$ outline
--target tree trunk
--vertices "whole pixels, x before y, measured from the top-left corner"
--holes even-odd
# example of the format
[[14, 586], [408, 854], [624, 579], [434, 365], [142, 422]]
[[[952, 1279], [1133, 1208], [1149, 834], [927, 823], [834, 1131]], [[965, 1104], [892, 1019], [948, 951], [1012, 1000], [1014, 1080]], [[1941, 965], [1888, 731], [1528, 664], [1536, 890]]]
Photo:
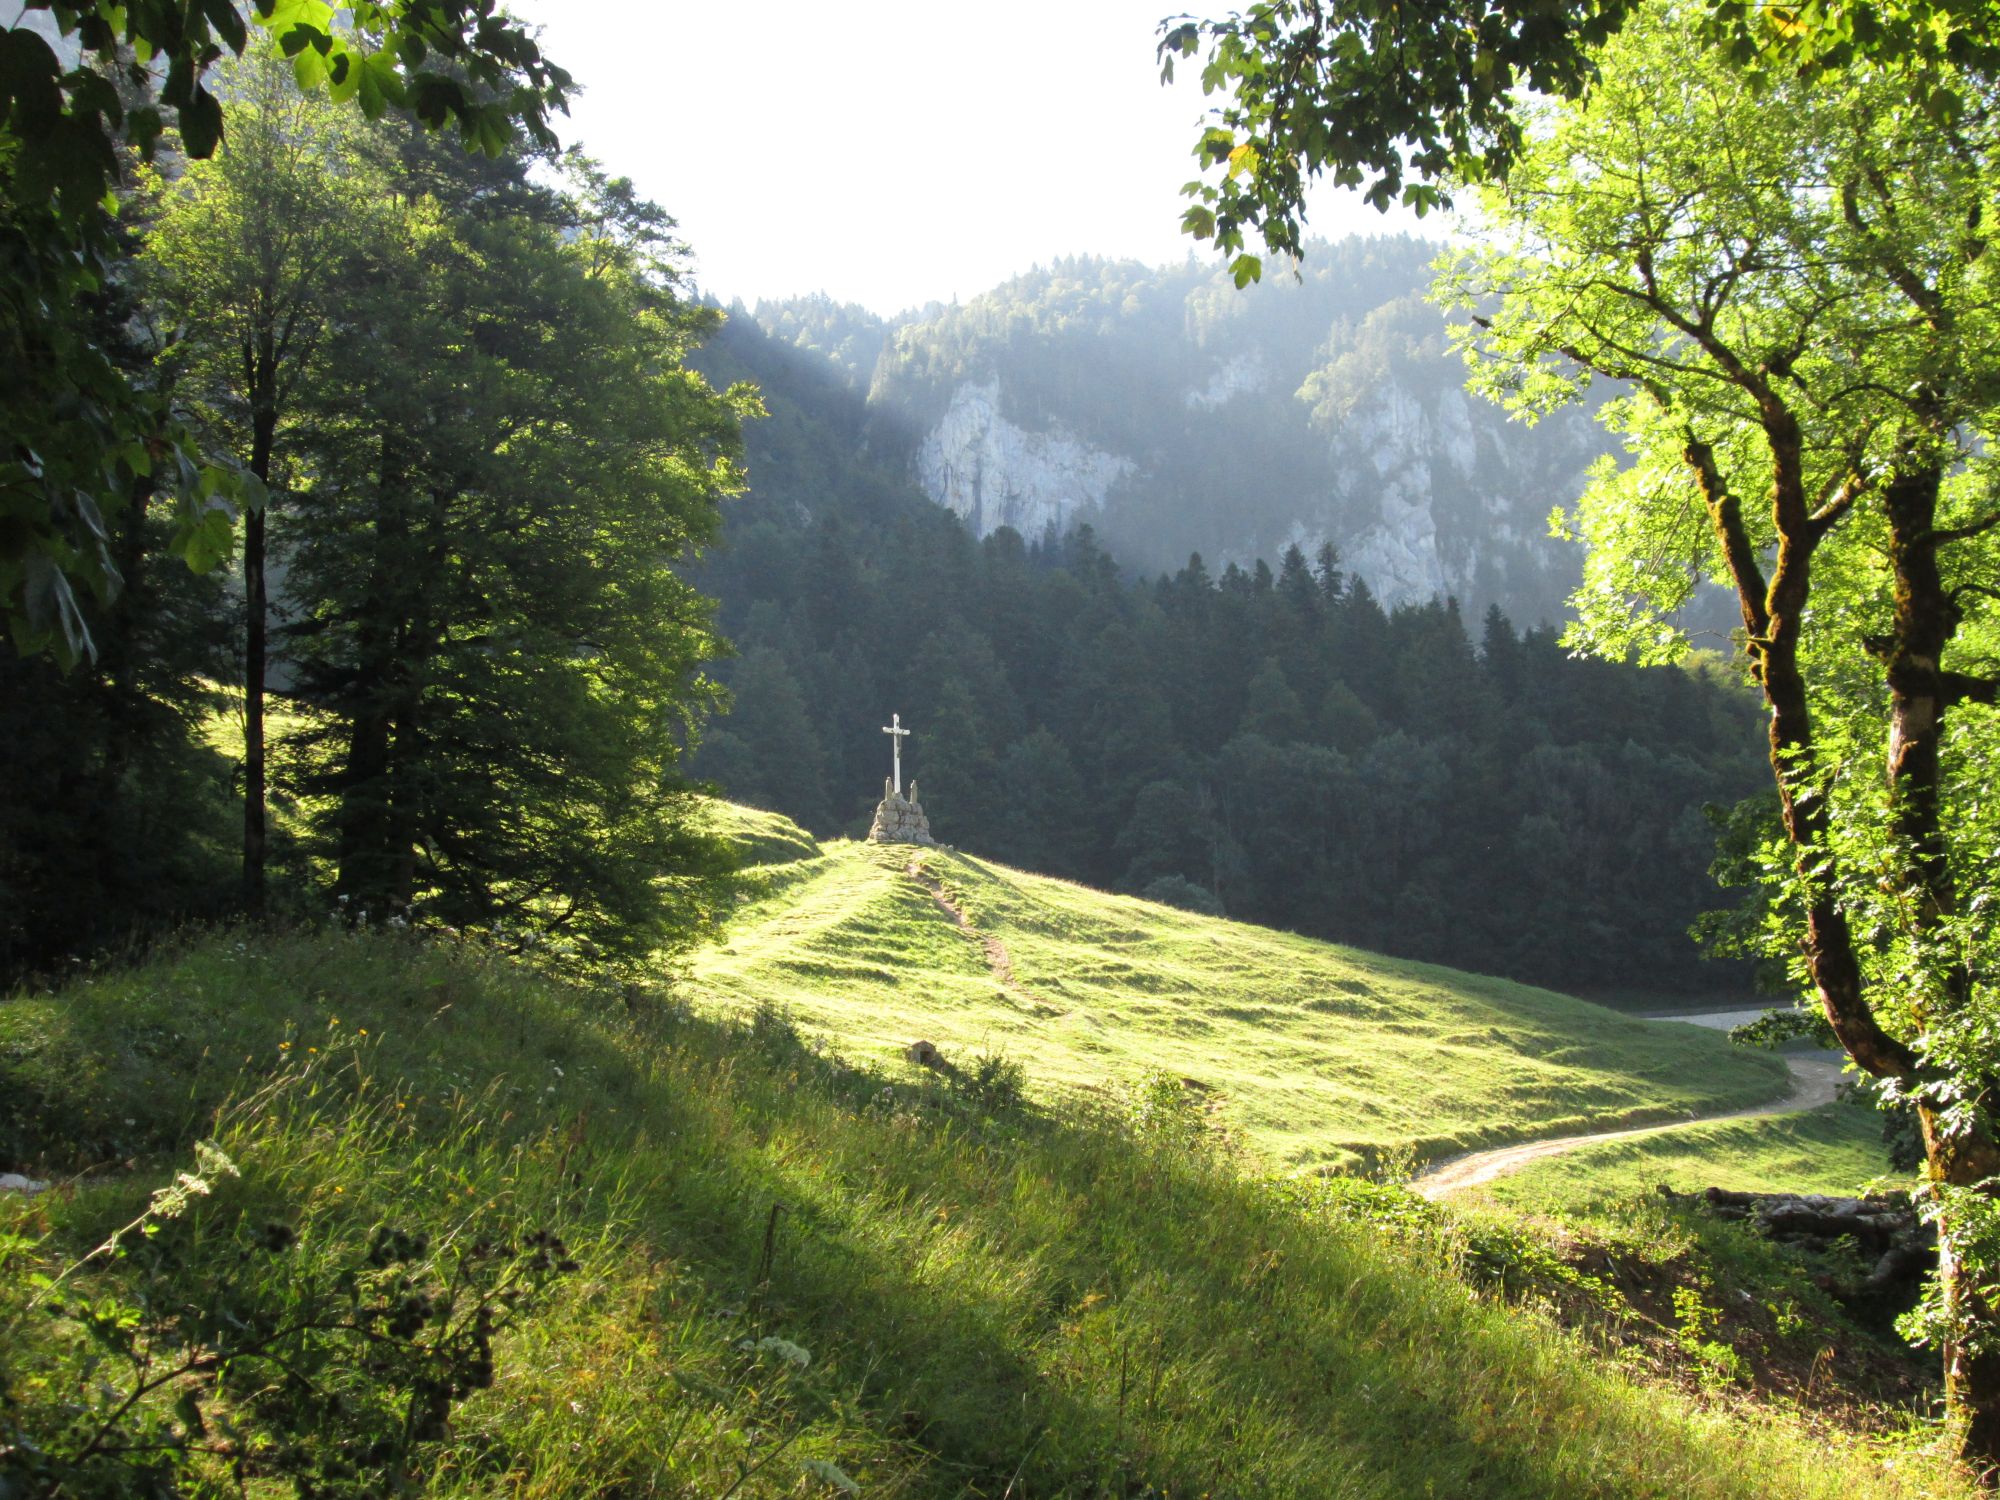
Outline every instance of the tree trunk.
[[257, 918], [266, 908], [267, 812], [264, 698], [267, 676], [266, 515], [278, 412], [276, 389], [277, 360], [267, 332], [247, 370], [252, 420], [251, 471], [264, 489], [263, 503], [251, 509], [246, 519], [244, 554], [245, 604], [245, 795], [243, 841], [243, 896], [246, 912]]
[[[1958, 909], [1942, 797], [1942, 751], [1949, 705], [1942, 660], [1961, 618], [1939, 568], [1937, 514], [1943, 472], [1935, 463], [1918, 463], [1894, 473], [1884, 488], [1884, 509], [1889, 523], [1888, 554], [1894, 577], [1892, 631], [1877, 647], [1889, 692], [1887, 767], [1892, 823], [1905, 857], [1900, 882], [1914, 897], [1910, 941], [1927, 945]], [[1960, 1456], [1989, 1487], [2000, 1480], [2000, 1310], [1981, 1288], [1993, 1269], [1969, 1264], [1962, 1251], [1968, 1228], [1947, 1202], [1940, 1224], [1939, 1280], [1947, 1331], [1942, 1342], [1947, 1408]], [[1984, 1185], [2000, 1177], [2000, 1150], [1983, 1111], [1970, 1127], [1947, 1137], [1935, 1109], [1919, 1103], [1928, 1177], [1939, 1187], [1995, 1192]], [[1935, 974], [1935, 985], [1915, 998], [1927, 1028], [1947, 1019], [1971, 1002], [1973, 981], [1962, 960], [1941, 952], [1922, 969]]]
[[264, 697], [267, 660], [265, 558], [265, 516], [261, 508], [247, 515], [245, 530], [244, 563], [246, 622], [244, 681], [245, 721], [245, 786], [242, 873], [244, 907], [251, 916], [261, 916], [265, 907], [267, 850]]
[[[1941, 1341], [1947, 1411], [1957, 1455], [1988, 1488], [2000, 1483], [2000, 1348], [1991, 1337], [2000, 1321], [1993, 1299], [1981, 1291], [1979, 1269], [1966, 1263], [1962, 1248], [1965, 1227], [1949, 1212], [1939, 1226], [1938, 1280], [1947, 1329]], [[2000, 1177], [2000, 1149], [1985, 1130], [1946, 1138], [1932, 1109], [1918, 1107], [1931, 1181], [1955, 1188], [1974, 1188]]]

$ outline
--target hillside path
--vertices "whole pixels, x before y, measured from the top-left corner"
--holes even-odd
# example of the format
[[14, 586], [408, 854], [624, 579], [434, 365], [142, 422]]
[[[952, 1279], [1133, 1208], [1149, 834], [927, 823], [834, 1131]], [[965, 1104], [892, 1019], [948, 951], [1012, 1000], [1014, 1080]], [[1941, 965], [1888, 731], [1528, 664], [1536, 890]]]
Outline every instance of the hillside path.
[[[1515, 1171], [1534, 1161], [1596, 1143], [1654, 1135], [1693, 1123], [1711, 1123], [1807, 1110], [1832, 1102], [1844, 1072], [1840, 1062], [1823, 1057], [1786, 1057], [1794, 1088], [1786, 1098], [1760, 1106], [1659, 1125], [1578, 1134], [1519, 1144], [1450, 1158], [1428, 1169], [1412, 1185], [1416, 1191], [1433, 1200]], [[1731, 1013], [1730, 1026], [1760, 1012]], [[1705, 1018], [1674, 1017], [1700, 1024], [1713, 1024]]]
[[998, 937], [980, 930], [948, 893], [942, 882], [925, 868], [919, 857], [913, 856], [905, 865], [905, 873], [925, 890], [964, 936], [981, 946], [990, 974], [1005, 993], [1039, 1013], [1054, 1013], [1054, 1008], [1047, 1006], [1020, 982], [1005, 944]]

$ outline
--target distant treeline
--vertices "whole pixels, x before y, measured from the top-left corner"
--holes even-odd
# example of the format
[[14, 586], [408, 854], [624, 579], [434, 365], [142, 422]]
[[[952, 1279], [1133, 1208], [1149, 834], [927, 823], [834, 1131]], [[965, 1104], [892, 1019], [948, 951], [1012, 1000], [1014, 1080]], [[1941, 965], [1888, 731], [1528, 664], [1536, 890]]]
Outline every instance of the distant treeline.
[[1686, 931], [1699, 912], [1724, 903], [1708, 872], [1716, 837], [1703, 805], [1732, 803], [1760, 787], [1749, 701], [1719, 664], [1646, 671], [1569, 657], [1546, 627], [1519, 633], [1496, 607], [1480, 623], [1476, 647], [1453, 602], [1385, 611], [1331, 552], [1212, 575], [1198, 557], [1173, 576], [1131, 582], [1086, 528], [1030, 544], [1009, 530], [975, 542], [949, 514], [920, 507], [800, 515], [762, 506], [705, 574], [742, 654], [728, 675], [736, 707], [710, 730], [696, 767], [738, 798], [790, 814], [821, 832], [861, 832], [889, 766], [882, 726], [893, 709], [915, 730], [906, 759], [939, 837], [978, 856], [1394, 953], [1576, 989], [1697, 989], [1745, 981], [1740, 971], [1703, 961]]

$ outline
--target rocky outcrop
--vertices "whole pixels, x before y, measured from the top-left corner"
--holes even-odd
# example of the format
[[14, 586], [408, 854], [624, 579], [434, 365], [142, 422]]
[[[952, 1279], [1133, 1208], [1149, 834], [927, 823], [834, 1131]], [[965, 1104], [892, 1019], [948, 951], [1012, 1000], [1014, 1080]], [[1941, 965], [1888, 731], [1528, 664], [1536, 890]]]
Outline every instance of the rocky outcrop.
[[933, 500], [960, 515], [979, 536], [1007, 526], [1032, 539], [1050, 527], [1066, 529], [1084, 513], [1101, 511], [1112, 485], [1135, 469], [1132, 459], [1091, 447], [1059, 428], [1031, 433], [1002, 415], [998, 379], [958, 385], [942, 418], [922, 438], [915, 457], [916, 479]]
[[[1474, 610], [1497, 600], [1526, 620], [1557, 614], [1577, 575], [1577, 551], [1547, 536], [1548, 508], [1576, 496], [1605, 441], [1581, 412], [1557, 414], [1531, 433], [1462, 392], [1455, 367], [1387, 375], [1335, 421], [1313, 416], [1286, 393], [1260, 351], [1232, 356], [1182, 393], [1179, 431], [1161, 427], [1159, 446], [1142, 457], [1095, 444], [1061, 421], [1032, 432], [1004, 416], [1000, 378], [960, 381], [915, 448], [914, 477], [922, 489], [981, 536], [1009, 526], [1030, 540], [1089, 521], [1123, 559], [1141, 568], [1177, 566], [1198, 549], [1215, 566], [1273, 561], [1291, 544], [1312, 558], [1328, 543], [1386, 607], [1454, 594]], [[1254, 499], [1272, 431], [1290, 432], [1292, 488], [1284, 500]], [[1243, 504], [1203, 520], [1194, 486], [1226, 493], [1231, 475], [1247, 486]], [[1197, 448], [1215, 477], [1197, 481]]]
[[1261, 391], [1270, 383], [1266, 359], [1261, 350], [1251, 350], [1228, 359], [1218, 368], [1205, 386], [1186, 391], [1183, 404], [1190, 410], [1208, 410], [1224, 405], [1236, 397]]
[[872, 842], [936, 845], [925, 814], [918, 799], [918, 788], [915, 780], [911, 782], [907, 797], [897, 792], [891, 782], [885, 779], [884, 796], [878, 807], [867, 837]]
[[[1436, 246], [1388, 240], [1316, 246], [1298, 271], [1239, 291], [1225, 270], [1195, 262], [1158, 268], [1084, 258], [1036, 269], [963, 305], [935, 306], [880, 327], [880, 353], [867, 384], [868, 449], [982, 537], [1009, 527], [1030, 543], [1087, 523], [1121, 566], [1140, 573], [1172, 573], [1198, 551], [1212, 577], [1229, 565], [1276, 564], [1289, 544], [1313, 559], [1324, 544], [1389, 607], [1454, 594], [1468, 619], [1499, 602], [1520, 625], [1559, 618], [1580, 574], [1580, 549], [1548, 535], [1550, 508], [1575, 501], [1589, 465], [1613, 445], [1584, 408], [1552, 414], [1530, 427], [1464, 392], [1465, 370], [1440, 311], [1424, 299]], [[849, 326], [820, 305], [760, 307], [757, 316], [779, 338], [810, 328], [815, 349]], [[848, 354], [827, 353], [849, 380], [857, 375]]]

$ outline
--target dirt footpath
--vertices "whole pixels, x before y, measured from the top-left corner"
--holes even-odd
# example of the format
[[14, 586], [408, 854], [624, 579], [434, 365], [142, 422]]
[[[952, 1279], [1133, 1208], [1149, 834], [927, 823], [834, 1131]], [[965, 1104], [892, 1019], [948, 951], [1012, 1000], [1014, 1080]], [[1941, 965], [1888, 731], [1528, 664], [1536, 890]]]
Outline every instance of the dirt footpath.
[[[1824, 1057], [1787, 1057], [1786, 1061], [1792, 1075], [1793, 1092], [1785, 1099], [1758, 1107], [1669, 1124], [1572, 1135], [1510, 1146], [1451, 1158], [1426, 1170], [1412, 1185], [1418, 1192], [1432, 1199], [1495, 1179], [1542, 1158], [1560, 1154], [1594, 1143], [1654, 1135], [1687, 1124], [1740, 1119], [1812, 1109], [1833, 1101], [1843, 1073], [1840, 1061]], [[1706, 1017], [1677, 1016], [1672, 1019], [1707, 1025], [1731, 1026], [1760, 1013], [1756, 1011]]]

